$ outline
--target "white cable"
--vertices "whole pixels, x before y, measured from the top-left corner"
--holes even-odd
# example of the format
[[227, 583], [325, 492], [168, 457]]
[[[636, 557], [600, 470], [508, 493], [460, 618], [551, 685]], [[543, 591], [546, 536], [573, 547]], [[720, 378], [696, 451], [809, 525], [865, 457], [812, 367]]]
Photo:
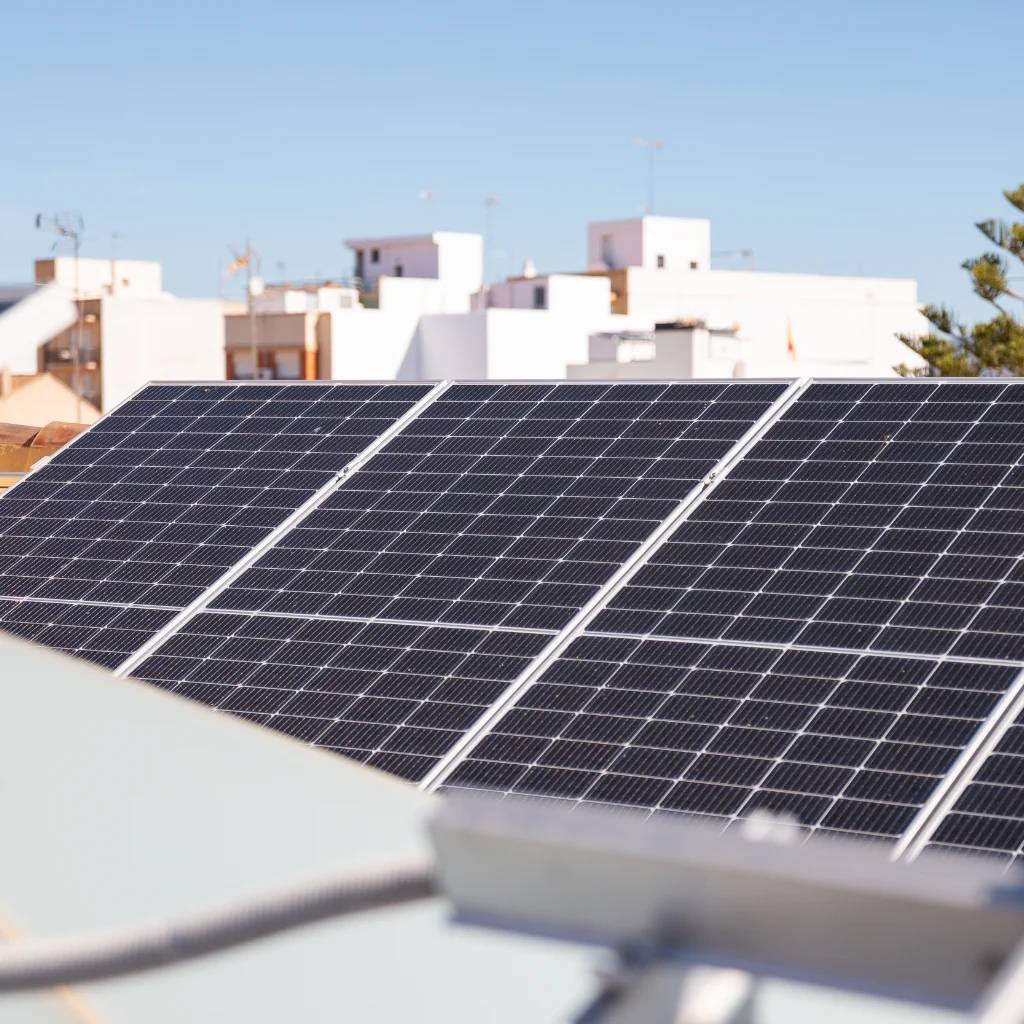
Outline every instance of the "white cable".
[[433, 864], [424, 858], [324, 878], [174, 920], [82, 938], [31, 940], [0, 947], [0, 993], [95, 981], [159, 967], [205, 955], [323, 919], [429, 898], [438, 893]]

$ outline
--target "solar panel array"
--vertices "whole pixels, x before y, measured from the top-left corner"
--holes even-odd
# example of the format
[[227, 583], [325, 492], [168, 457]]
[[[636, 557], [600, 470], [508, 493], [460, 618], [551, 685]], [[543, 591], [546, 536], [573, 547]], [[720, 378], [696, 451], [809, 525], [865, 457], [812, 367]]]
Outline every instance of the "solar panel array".
[[1019, 614], [1024, 548], [1024, 386], [1007, 382], [816, 383], [807, 388], [647, 561], [586, 625], [586, 633], [528, 687], [446, 778], [448, 785], [491, 785], [509, 792], [737, 817], [758, 809], [791, 812], [808, 826], [899, 837], [1018, 675], [1024, 654], [1024, 621]]
[[1002, 730], [1024, 661], [1024, 383], [949, 381], [813, 382], [796, 393], [785, 382], [507, 383], [432, 385], [154, 385], [90, 430], [0, 501], [0, 627], [416, 781], [712, 816], [728, 823], [760, 809], [793, 814], [806, 826], [892, 839], [905, 835], [942, 794], [939, 782], [974, 765], [972, 740], [994, 728], [997, 746], [971, 780], [953, 784], [950, 814], [938, 816], [932, 843], [1020, 854], [1024, 839], [1019, 723]]
[[[260, 704], [263, 722], [419, 782], [542, 650], [785, 391], [785, 384], [454, 384], [240, 577], [208, 602], [209, 611], [270, 613], [274, 616], [202, 616], [203, 638], [178, 635], [133, 672], [235, 711], [243, 705], [220, 701], [221, 690], [190, 685], [214, 677], [244, 686], [267, 687], [266, 680], [292, 678], [295, 659], [314, 672], [280, 693], [281, 685], [236, 699]], [[232, 636], [235, 628], [276, 632], [257, 643]], [[322, 642], [307, 653], [301, 640], [313, 634]], [[320, 698], [321, 687], [340, 697]]]

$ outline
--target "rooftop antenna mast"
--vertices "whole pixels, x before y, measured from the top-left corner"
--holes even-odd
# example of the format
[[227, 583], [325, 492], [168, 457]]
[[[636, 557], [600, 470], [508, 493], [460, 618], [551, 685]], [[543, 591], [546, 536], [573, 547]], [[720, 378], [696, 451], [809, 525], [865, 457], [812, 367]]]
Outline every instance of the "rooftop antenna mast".
[[638, 136], [633, 139], [636, 146], [647, 150], [648, 156], [648, 201], [646, 209], [647, 214], [653, 214], [655, 209], [655, 170], [656, 156], [663, 148], [663, 142], [659, 140], [647, 140], [642, 137]]
[[418, 198], [427, 204], [429, 230], [432, 232], [436, 230], [436, 225], [434, 217], [434, 206], [435, 194], [433, 190], [427, 189], [418, 192]]
[[500, 205], [500, 198], [495, 195], [489, 195], [484, 200], [485, 213], [484, 258], [484, 289], [488, 288], [490, 282], [489, 277], [490, 261], [489, 257], [492, 241], [492, 212], [494, 208]]
[[[246, 286], [251, 346], [252, 372], [251, 379], [255, 381], [258, 377], [259, 366], [258, 361], [257, 326], [254, 307], [254, 298], [263, 292], [262, 272], [262, 261], [260, 255], [246, 239], [245, 248], [241, 252], [230, 244], [228, 248], [233, 258], [228, 270], [233, 274], [244, 268], [246, 272]], [[256, 268], [255, 276], [253, 272], [254, 263]]]
[[79, 260], [81, 237], [84, 230], [84, 221], [79, 213], [72, 211], [64, 211], [50, 217], [37, 213], [35, 220], [35, 228], [59, 235], [51, 248], [53, 252], [70, 246], [74, 260], [74, 298], [78, 316], [76, 326], [72, 336], [71, 350], [73, 363], [73, 389], [76, 395], [76, 422], [82, 423], [81, 347], [83, 328], [83, 313], [80, 293]]

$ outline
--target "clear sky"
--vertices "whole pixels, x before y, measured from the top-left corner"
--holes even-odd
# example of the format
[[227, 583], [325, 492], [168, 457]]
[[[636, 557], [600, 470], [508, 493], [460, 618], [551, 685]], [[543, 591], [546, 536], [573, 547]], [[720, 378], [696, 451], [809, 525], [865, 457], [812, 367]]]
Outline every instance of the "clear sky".
[[[656, 213], [711, 218], [714, 249], [753, 248], [758, 269], [915, 277], [922, 301], [947, 301], [974, 314], [960, 260], [985, 248], [972, 222], [1012, 211], [999, 192], [1024, 180], [1018, 49], [1024, 30], [1024, 7], [945, 0], [803, 0], [623, 3], [522, 0], [514, 4], [455, 2], [163, 2], [55, 2], [9, 5], [4, 15], [0, 89], [5, 98], [0, 141], [0, 283], [30, 279], [32, 259], [46, 256], [50, 240], [32, 228], [34, 213], [78, 209], [87, 223], [84, 255], [109, 257], [115, 231], [118, 256], [162, 260], [167, 288], [184, 295], [214, 295], [227, 244], [251, 237], [272, 280], [282, 260], [291, 278], [350, 272], [342, 237], [414, 233], [432, 228], [483, 231], [485, 196], [501, 197], [494, 214], [495, 271], [517, 270], [527, 256], [543, 271], [583, 267], [586, 221], [637, 216], [647, 199], [645, 153], [633, 144], [635, 135], [664, 140], [657, 173]], [[416, 196], [429, 188], [437, 196], [430, 205]]]

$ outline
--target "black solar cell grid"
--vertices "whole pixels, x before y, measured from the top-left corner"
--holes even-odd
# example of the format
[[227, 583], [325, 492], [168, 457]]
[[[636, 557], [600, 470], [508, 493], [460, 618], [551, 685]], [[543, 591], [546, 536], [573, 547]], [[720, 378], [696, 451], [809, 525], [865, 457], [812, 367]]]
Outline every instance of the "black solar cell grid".
[[786, 385], [696, 382], [627, 384], [455, 384], [214, 603], [221, 608], [560, 630], [785, 391]]
[[132, 653], [147, 642], [175, 616], [173, 611], [149, 608], [137, 608], [57, 602], [0, 600], [0, 631], [17, 636], [112, 669], [119, 665]]
[[360, 453], [431, 389], [429, 385], [370, 384], [222, 385], [152, 385], [91, 428], [0, 500], [0, 596], [185, 607]]
[[993, 752], [986, 757], [970, 783], [966, 786], [931, 838], [931, 845], [937, 848], [955, 847], [1006, 855], [1007, 859], [1016, 859], [1024, 855], [1024, 712], [1022, 712], [1001, 736]]
[[1024, 383], [908, 382], [813, 384], [779, 419], [598, 617], [593, 628], [604, 632], [772, 643], [1024, 661], [1024, 465]]
[[132, 674], [212, 707], [232, 712], [315, 745], [339, 752], [416, 782], [428, 772], [552, 638], [546, 634], [459, 628], [427, 628], [409, 625], [225, 613], [204, 613], [193, 618]]
[[810, 827], [894, 838], [901, 834], [1017, 673], [1016, 668], [906, 658], [613, 637], [581, 636], [515, 702], [445, 780], [446, 785], [495, 789], [508, 793], [637, 806], [654, 811], [678, 811], [739, 818], [759, 809], [791, 814]]

